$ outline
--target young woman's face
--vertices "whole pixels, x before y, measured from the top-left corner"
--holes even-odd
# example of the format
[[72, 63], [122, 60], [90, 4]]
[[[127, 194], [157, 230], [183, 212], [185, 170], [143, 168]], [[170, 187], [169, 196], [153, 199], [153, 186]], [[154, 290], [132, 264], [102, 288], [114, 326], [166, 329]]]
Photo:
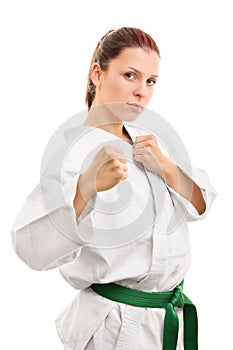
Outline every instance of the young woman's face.
[[113, 104], [117, 103], [124, 114], [125, 119], [130, 120], [135, 119], [142, 111], [151, 99], [158, 76], [159, 57], [157, 53], [151, 50], [147, 51], [140, 48], [125, 48], [117, 58], [110, 60], [109, 66], [106, 72], [101, 70], [98, 64], [93, 66], [93, 73], [94, 83], [96, 86], [96, 96], [94, 101], [94, 105]]

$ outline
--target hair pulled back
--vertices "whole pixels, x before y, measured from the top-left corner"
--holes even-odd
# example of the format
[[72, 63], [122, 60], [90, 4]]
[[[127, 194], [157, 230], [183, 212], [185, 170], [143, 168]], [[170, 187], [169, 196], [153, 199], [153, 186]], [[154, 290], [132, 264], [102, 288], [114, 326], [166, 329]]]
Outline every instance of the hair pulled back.
[[91, 70], [93, 63], [97, 62], [100, 66], [101, 70], [106, 71], [108, 67], [110, 60], [118, 57], [125, 48], [133, 47], [137, 48], [137, 47], [149, 50], [153, 50], [157, 53], [160, 59], [160, 53], [157, 45], [150, 35], [141, 30], [137, 28], [127, 27], [122, 27], [116, 30], [109, 30], [101, 39], [97, 45], [94, 52], [91, 60], [90, 67], [88, 75], [88, 79], [86, 95], [86, 99], [85, 101], [87, 105], [89, 111], [95, 96], [96, 88], [91, 79]]

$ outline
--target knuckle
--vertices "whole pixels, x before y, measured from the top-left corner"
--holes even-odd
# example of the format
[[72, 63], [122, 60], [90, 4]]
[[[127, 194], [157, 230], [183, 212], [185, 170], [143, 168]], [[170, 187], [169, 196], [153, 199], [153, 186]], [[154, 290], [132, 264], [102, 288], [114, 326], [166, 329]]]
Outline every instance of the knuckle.
[[113, 159], [111, 160], [113, 161], [111, 161], [114, 167], [116, 168], [120, 168], [120, 166], [119, 161], [115, 158]]
[[109, 147], [108, 145], [104, 145], [101, 150], [104, 150], [102, 151], [107, 152]]
[[122, 168], [120, 166], [116, 166], [115, 169], [116, 173], [119, 175], [123, 174], [122, 173]]
[[105, 153], [106, 154], [108, 155], [113, 153], [113, 150], [111, 145], [104, 145], [102, 148], [102, 149]]

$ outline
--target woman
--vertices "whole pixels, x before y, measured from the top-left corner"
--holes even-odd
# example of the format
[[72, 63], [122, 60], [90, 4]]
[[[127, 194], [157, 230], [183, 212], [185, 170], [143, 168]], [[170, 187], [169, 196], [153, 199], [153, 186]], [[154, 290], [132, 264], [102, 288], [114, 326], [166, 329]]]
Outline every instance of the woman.
[[[93, 55], [89, 74], [86, 101], [88, 105], [88, 115], [81, 131], [81, 138], [77, 136], [62, 165], [62, 180], [60, 184], [65, 197], [65, 203], [53, 201], [56, 191], [52, 191], [50, 180], [57, 180], [57, 172], [47, 172], [25, 202], [12, 230], [14, 248], [19, 257], [33, 269], [46, 270], [57, 267], [67, 282], [80, 291], [74, 300], [56, 319], [57, 332], [66, 349], [159, 349], [169, 350], [197, 349], [197, 324], [195, 307], [182, 291], [182, 282], [190, 264], [190, 246], [187, 222], [205, 218], [217, 194], [204, 170], [193, 168], [191, 175], [175, 164], [154, 135], [130, 123], [138, 118], [150, 100], [157, 80], [160, 55], [157, 45], [150, 36], [139, 29], [125, 27], [107, 33], [99, 42]], [[91, 160], [83, 171], [82, 165], [91, 151]], [[72, 138], [72, 130], [66, 130], [66, 139]], [[124, 204], [117, 211], [114, 202]]]

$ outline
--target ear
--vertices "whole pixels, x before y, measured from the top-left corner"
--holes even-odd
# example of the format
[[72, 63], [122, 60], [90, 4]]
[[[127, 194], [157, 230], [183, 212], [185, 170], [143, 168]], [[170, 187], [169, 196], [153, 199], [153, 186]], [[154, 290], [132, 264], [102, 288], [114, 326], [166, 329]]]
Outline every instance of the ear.
[[99, 87], [101, 85], [102, 71], [100, 66], [99, 63], [95, 62], [94, 62], [91, 69], [91, 77], [93, 84], [97, 87]]

